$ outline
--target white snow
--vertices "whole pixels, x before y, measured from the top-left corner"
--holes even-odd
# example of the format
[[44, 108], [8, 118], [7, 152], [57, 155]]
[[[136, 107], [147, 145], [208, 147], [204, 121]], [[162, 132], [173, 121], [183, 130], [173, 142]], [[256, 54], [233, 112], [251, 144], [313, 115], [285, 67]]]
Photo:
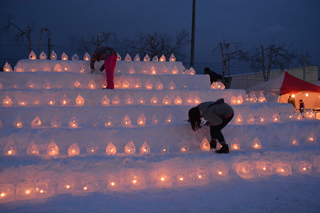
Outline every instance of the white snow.
[[[320, 129], [319, 121], [312, 118], [298, 118], [297, 113], [294, 117], [292, 104], [268, 103], [254, 103], [246, 100], [245, 90], [217, 90], [211, 89], [208, 75], [187, 75], [181, 62], [137, 61], [118, 61], [115, 72], [116, 90], [101, 90], [105, 80], [104, 73], [90, 73], [89, 62], [80, 60], [20, 60], [14, 68], [15, 72], [0, 73], [0, 164], [0, 212], [7, 212], [154, 212], [318, 212], [320, 195], [320, 151], [319, 147]], [[188, 110], [199, 102], [215, 100], [223, 97], [229, 104], [239, 98], [244, 102], [233, 106], [236, 117], [222, 130], [230, 147], [236, 144], [239, 150], [231, 150], [229, 154], [219, 155], [211, 151], [202, 151], [199, 144], [206, 139], [210, 140], [209, 127], [204, 127], [194, 133], [186, 121]], [[253, 149], [255, 140], [261, 145], [260, 149]], [[78, 103], [79, 97], [83, 98], [83, 105]], [[11, 100], [11, 104], [6, 104], [7, 97]], [[183, 103], [175, 102], [179, 97]], [[126, 126], [125, 122], [130, 120], [131, 124]], [[96, 65], [96, 71], [102, 63]], [[242, 122], [236, 120], [241, 116]], [[181, 152], [183, 146], [187, 151]], [[157, 103], [153, 102], [155, 96]]]

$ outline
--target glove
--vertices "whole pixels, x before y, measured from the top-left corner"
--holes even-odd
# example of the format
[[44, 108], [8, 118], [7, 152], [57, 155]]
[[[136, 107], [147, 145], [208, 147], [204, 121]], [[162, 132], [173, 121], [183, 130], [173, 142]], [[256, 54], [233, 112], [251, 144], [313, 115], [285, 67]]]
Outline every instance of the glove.
[[94, 73], [95, 72], [95, 68], [91, 68], [91, 73]]

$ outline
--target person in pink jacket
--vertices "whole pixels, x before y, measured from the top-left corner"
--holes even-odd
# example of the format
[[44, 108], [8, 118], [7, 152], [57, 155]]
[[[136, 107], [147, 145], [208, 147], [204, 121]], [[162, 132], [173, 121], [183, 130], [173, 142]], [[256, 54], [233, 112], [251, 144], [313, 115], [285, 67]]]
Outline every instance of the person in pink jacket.
[[229, 148], [225, 141], [224, 137], [221, 131], [232, 119], [234, 115], [234, 112], [231, 106], [224, 102], [224, 99], [219, 99], [215, 102], [204, 102], [195, 107], [191, 108], [188, 113], [189, 117], [189, 121], [191, 124], [191, 128], [195, 131], [200, 128], [202, 123], [207, 126], [210, 126], [210, 133], [211, 137], [210, 148], [215, 149], [217, 144], [217, 139], [222, 146], [221, 149], [215, 152], [219, 154], [225, 153], [229, 153]]
[[104, 63], [100, 68], [101, 73], [104, 69], [105, 69], [107, 85], [107, 89], [114, 89], [114, 70], [116, 65], [117, 59], [117, 54], [115, 50], [113, 48], [105, 46], [103, 46], [101, 47], [96, 49], [92, 57], [91, 58], [90, 63], [91, 73], [95, 72], [94, 63], [97, 61], [104, 60]]

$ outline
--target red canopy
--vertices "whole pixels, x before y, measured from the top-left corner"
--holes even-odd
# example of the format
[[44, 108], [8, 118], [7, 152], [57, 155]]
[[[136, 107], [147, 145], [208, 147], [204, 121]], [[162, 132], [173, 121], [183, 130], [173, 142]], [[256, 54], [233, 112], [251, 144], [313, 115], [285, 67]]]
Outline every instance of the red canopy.
[[287, 72], [284, 72], [279, 76], [266, 82], [262, 83], [246, 89], [247, 93], [254, 91], [261, 91], [272, 92], [278, 95], [283, 95], [289, 93], [296, 93], [302, 91], [306, 91], [311, 92], [320, 93], [320, 87], [314, 84], [305, 81], [295, 77], [291, 75]]
[[280, 91], [280, 95], [286, 94], [289, 93], [296, 93], [300, 91], [306, 91], [320, 93], [320, 87], [313, 84], [300, 79], [293, 76], [286, 72], [285, 73], [285, 74], [282, 85]]

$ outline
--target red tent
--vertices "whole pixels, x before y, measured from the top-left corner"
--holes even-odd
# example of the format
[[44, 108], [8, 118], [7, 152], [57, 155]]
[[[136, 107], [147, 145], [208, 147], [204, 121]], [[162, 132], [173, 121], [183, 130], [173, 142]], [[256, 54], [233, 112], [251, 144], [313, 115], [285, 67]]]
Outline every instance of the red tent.
[[303, 91], [309, 92], [320, 93], [320, 87], [295, 77], [291, 75], [287, 72], [284, 72], [284, 73], [277, 77], [268, 81], [254, 86], [247, 89], [246, 88], [247, 93], [254, 91], [261, 91], [272, 92], [280, 96], [288, 93], [292, 94], [293, 93], [297, 93]]

